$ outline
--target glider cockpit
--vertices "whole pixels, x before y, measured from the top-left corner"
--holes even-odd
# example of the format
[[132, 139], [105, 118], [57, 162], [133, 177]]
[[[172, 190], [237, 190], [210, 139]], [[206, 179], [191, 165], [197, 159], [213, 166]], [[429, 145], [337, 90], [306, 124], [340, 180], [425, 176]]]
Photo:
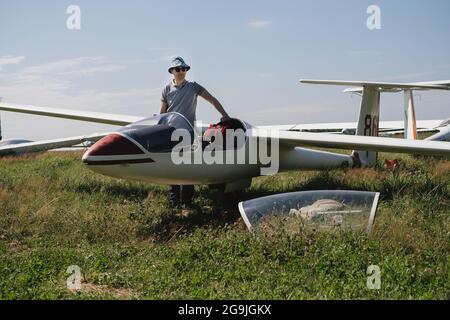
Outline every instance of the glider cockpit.
[[[245, 133], [249, 125], [238, 119], [233, 118], [222, 121], [216, 124], [212, 124], [207, 127], [200, 127], [195, 129], [189, 121], [181, 114], [173, 112], [156, 115], [129, 125], [117, 131], [117, 133], [121, 134], [140, 145], [147, 151], [153, 153], [170, 153], [176, 145], [180, 143], [180, 140], [173, 136], [174, 131], [179, 130], [183, 130], [191, 138], [187, 142], [194, 150], [198, 144], [204, 149], [213, 142], [217, 143], [217, 139], [221, 139], [221, 144], [224, 150], [231, 148], [238, 149], [246, 142]], [[234, 143], [226, 144], [227, 134], [227, 130], [232, 130]], [[236, 139], [236, 136], [243, 135], [244, 139]]]
[[[164, 154], [171, 153], [175, 146], [183, 145], [193, 150], [201, 146], [205, 149], [207, 146], [221, 138], [223, 142], [223, 149], [232, 148], [237, 149], [243, 146], [247, 139], [245, 133], [249, 125], [237, 119], [230, 119], [223, 121], [218, 124], [212, 125], [208, 128], [200, 128], [197, 131], [188, 120], [181, 114], [173, 112], [163, 114], [155, 115], [130, 124], [106, 136], [98, 141], [87, 151], [83, 157], [83, 162], [88, 165], [110, 165], [130, 163], [145, 162], [150, 161], [144, 154]], [[233, 137], [234, 143], [226, 143], [226, 132], [229, 128], [238, 134], [244, 135], [241, 139]], [[184, 135], [183, 140], [180, 140], [180, 136], [173, 133], [180, 133]]]
[[163, 114], [155, 115], [137, 122], [129, 125], [117, 131], [128, 138], [135, 141], [149, 152], [162, 153], [171, 152], [174, 146], [178, 144], [178, 141], [172, 141], [172, 135], [175, 130], [183, 130], [188, 133], [191, 139], [190, 143], [194, 143], [194, 129], [190, 122], [182, 115], [178, 113], [172, 112]]
[[117, 131], [107, 135], [94, 144], [83, 156], [83, 162], [88, 165], [108, 165], [149, 162], [154, 162], [151, 158], [146, 157], [145, 154], [152, 153], [170, 153], [179, 142], [172, 139], [173, 133], [177, 130], [182, 130], [190, 139], [189, 143], [192, 144], [194, 140], [194, 129], [190, 123], [185, 117], [178, 113], [165, 113], [146, 118], [128, 125], [122, 128]]

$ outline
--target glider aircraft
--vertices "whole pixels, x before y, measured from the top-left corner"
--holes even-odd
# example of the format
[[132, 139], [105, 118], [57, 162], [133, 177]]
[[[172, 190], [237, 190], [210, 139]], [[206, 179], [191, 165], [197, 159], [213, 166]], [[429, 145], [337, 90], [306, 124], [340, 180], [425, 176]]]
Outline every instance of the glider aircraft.
[[[239, 190], [249, 186], [253, 177], [260, 176], [270, 164], [254, 154], [261, 151], [251, 148], [264, 142], [277, 148], [271, 150], [271, 157], [275, 149], [277, 156], [277, 172], [296, 170], [318, 170], [347, 167], [371, 166], [376, 163], [377, 152], [391, 152], [445, 156], [450, 157], [450, 134], [450, 121], [437, 120], [416, 122], [414, 112], [413, 90], [450, 90], [450, 81], [440, 81], [416, 83], [393, 83], [358, 81], [301, 80], [305, 83], [350, 86], [346, 91], [362, 93], [362, 100], [357, 123], [268, 126], [256, 127], [239, 119], [231, 119], [209, 127], [194, 127], [182, 114], [171, 112], [145, 118], [132, 116], [8, 104], [0, 102], [0, 110], [122, 126], [115, 131], [61, 139], [34, 142], [12, 141], [0, 142], [0, 156], [42, 151], [75, 145], [88, 142], [92, 144], [82, 157], [82, 161], [91, 171], [118, 178], [139, 180], [161, 184], [195, 185], [200, 184], [222, 186], [225, 192]], [[227, 158], [230, 152], [244, 150], [244, 161], [201, 163], [192, 162], [174, 163], [173, 150], [179, 144], [179, 140], [173, 140], [173, 133], [178, 130], [187, 132], [190, 138], [180, 151], [185, 157], [193, 159], [209, 150], [216, 158]], [[379, 122], [380, 93], [404, 91], [405, 99], [405, 122]], [[225, 128], [241, 132], [241, 139], [225, 146], [221, 149], [207, 149], [223, 133]], [[354, 150], [350, 155], [311, 149], [308, 147]], [[437, 131], [438, 133], [427, 140], [417, 140], [417, 131]], [[404, 132], [406, 140], [378, 136], [390, 132]], [[350, 132], [356, 135], [341, 134]]]

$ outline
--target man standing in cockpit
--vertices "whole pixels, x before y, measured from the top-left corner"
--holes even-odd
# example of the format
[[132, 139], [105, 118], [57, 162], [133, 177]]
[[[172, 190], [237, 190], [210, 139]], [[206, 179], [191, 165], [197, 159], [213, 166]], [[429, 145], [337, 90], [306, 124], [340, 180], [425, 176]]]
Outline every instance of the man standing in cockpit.
[[[212, 104], [215, 108], [222, 116], [221, 121], [229, 119], [229, 116], [218, 100], [214, 97], [204, 88], [195, 82], [186, 81], [186, 75], [190, 68], [181, 57], [175, 57], [172, 61], [169, 67], [168, 72], [172, 74], [173, 78], [170, 83], [165, 86], [162, 91], [160, 113], [173, 112], [177, 112], [185, 116], [191, 123], [194, 127], [196, 116], [197, 97], [200, 96]], [[169, 190], [171, 205], [176, 206], [181, 200], [181, 204], [185, 206], [191, 206], [194, 193], [194, 186], [190, 185], [170, 185]]]

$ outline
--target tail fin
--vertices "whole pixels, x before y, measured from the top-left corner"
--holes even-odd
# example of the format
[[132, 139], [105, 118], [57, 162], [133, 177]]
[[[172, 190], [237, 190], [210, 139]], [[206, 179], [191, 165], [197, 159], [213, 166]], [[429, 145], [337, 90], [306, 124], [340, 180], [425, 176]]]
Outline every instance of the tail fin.
[[[365, 86], [363, 89], [363, 93], [356, 135], [367, 136], [378, 136], [379, 126], [380, 100], [380, 92], [378, 88], [373, 86]], [[370, 151], [353, 151], [353, 155], [358, 155], [362, 166], [371, 166], [376, 164], [377, 158], [377, 152]]]
[[413, 140], [417, 140], [417, 128], [415, 114], [415, 110], [413, 96], [413, 91], [411, 90], [405, 90], [404, 93], [404, 112], [405, 130], [404, 135], [405, 139]]

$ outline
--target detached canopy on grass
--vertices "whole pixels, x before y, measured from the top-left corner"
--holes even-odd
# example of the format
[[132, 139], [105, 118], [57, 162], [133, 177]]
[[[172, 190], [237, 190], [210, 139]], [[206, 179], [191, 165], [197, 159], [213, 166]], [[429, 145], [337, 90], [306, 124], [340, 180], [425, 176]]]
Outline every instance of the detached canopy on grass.
[[253, 232], [281, 231], [291, 234], [307, 228], [315, 230], [349, 229], [357, 231], [364, 231], [368, 233], [372, 230], [379, 198], [379, 193], [362, 191], [332, 190], [321, 190], [319, 191], [310, 191], [286, 193], [259, 198], [239, 203], [239, 210], [249, 230]]

